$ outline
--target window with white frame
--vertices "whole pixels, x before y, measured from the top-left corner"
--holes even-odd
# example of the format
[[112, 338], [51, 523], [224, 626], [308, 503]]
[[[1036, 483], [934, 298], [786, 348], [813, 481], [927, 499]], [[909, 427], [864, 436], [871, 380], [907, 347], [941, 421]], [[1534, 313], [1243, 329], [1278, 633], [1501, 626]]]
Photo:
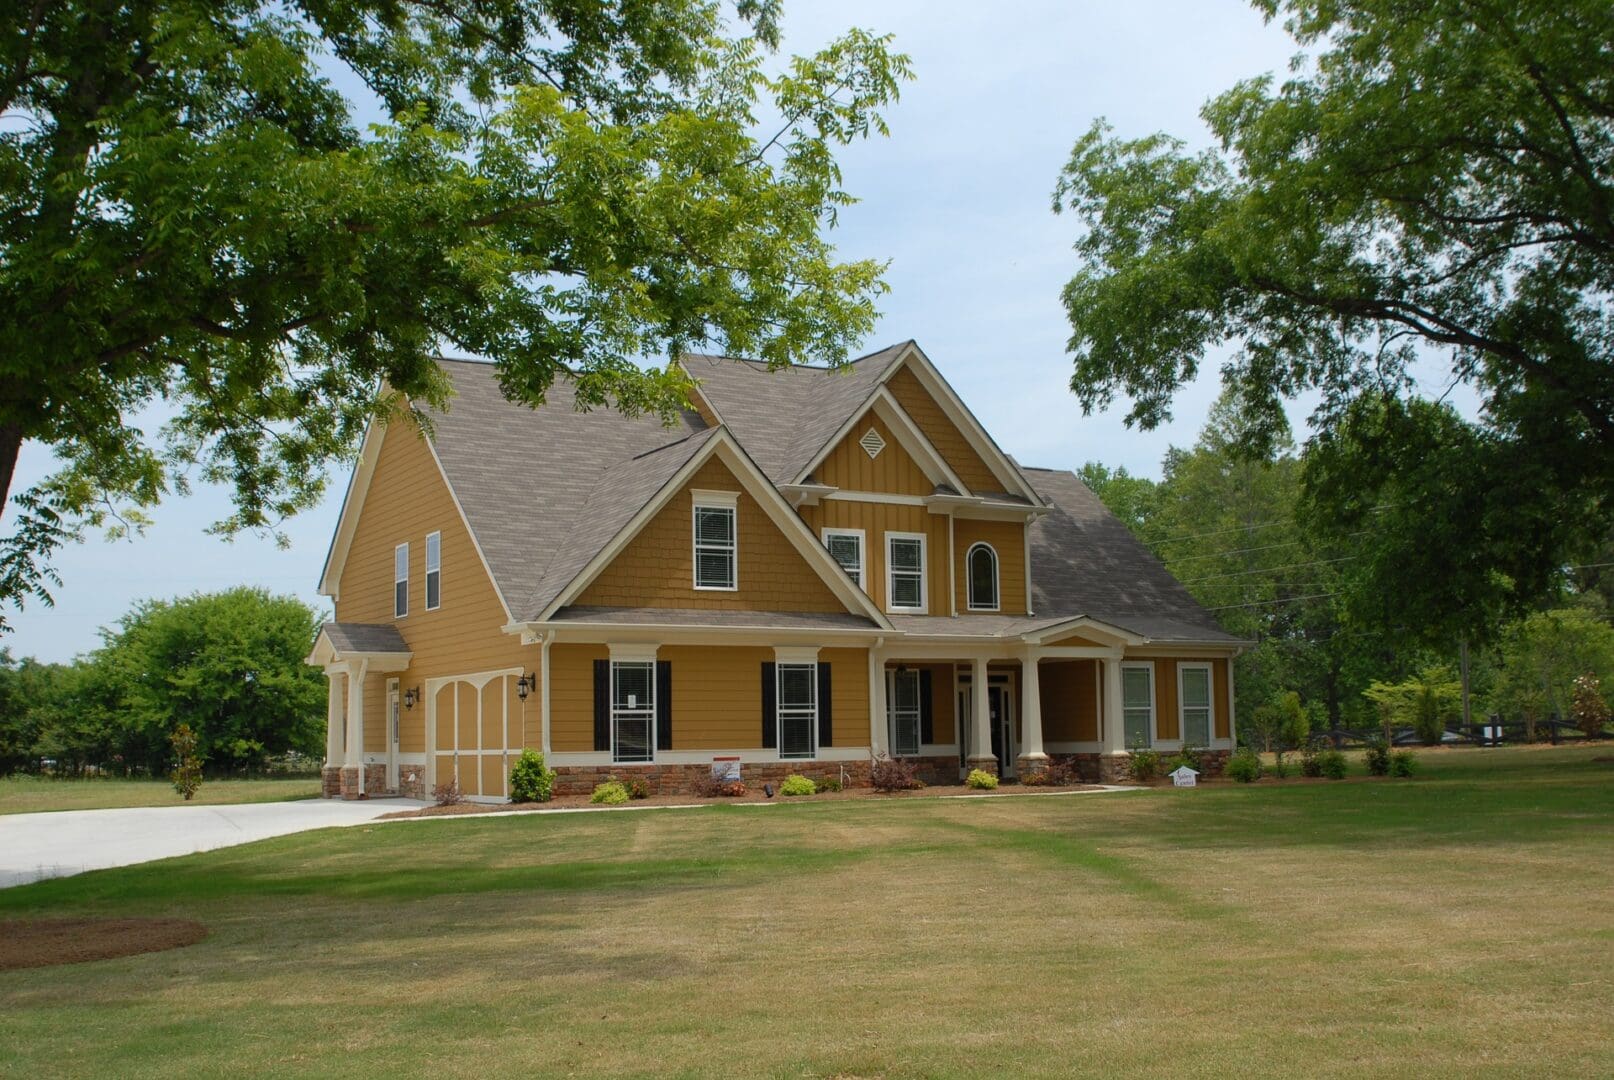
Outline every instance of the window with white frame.
[[920, 534], [887, 533], [887, 608], [892, 611], [923, 612], [926, 608], [925, 585], [925, 537]]
[[1209, 745], [1212, 735], [1212, 673], [1209, 665], [1185, 665], [1179, 665], [1179, 705], [1181, 738], [1185, 746], [1204, 747]]
[[777, 689], [778, 749], [780, 758], [813, 758], [816, 751], [817, 707], [817, 663], [778, 663], [776, 667]]
[[921, 738], [920, 674], [917, 669], [899, 669], [889, 672], [888, 705], [890, 724], [891, 754], [897, 757], [918, 755]]
[[696, 493], [693, 515], [694, 587], [700, 590], [737, 590], [737, 494], [720, 493]]
[[862, 530], [825, 529], [824, 534], [824, 543], [831, 556], [856, 583], [860, 588], [864, 587], [864, 534]]
[[394, 597], [394, 610], [395, 618], [402, 618], [408, 614], [408, 605], [409, 547], [408, 542], [395, 546]]
[[995, 550], [987, 543], [975, 543], [969, 550], [966, 557], [967, 581], [967, 602], [969, 610], [994, 611], [999, 610], [999, 579], [998, 560]]
[[1154, 726], [1154, 693], [1152, 664], [1122, 665], [1122, 702], [1125, 745], [1127, 749], [1147, 748], [1151, 745]]
[[426, 575], [425, 580], [426, 610], [437, 610], [441, 605], [441, 532], [431, 532], [426, 537]]
[[653, 661], [613, 662], [611, 666], [611, 700], [612, 756], [615, 762], [647, 762], [653, 760], [655, 743], [654, 730], [655, 706], [655, 665]]

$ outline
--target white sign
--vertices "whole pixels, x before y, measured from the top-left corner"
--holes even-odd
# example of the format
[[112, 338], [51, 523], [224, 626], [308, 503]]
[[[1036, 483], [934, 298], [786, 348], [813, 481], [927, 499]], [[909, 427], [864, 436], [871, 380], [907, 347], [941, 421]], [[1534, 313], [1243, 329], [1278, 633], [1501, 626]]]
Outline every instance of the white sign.
[[711, 767], [712, 777], [717, 780], [728, 782], [737, 782], [741, 780], [740, 758], [736, 757], [713, 758]]
[[1198, 772], [1184, 765], [1173, 771], [1170, 775], [1176, 787], [1196, 787]]

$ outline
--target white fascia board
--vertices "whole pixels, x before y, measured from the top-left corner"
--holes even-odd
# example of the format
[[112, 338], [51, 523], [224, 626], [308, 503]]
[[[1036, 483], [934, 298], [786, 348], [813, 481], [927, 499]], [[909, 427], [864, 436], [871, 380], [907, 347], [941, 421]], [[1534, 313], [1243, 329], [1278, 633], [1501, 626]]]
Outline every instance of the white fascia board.
[[866, 412], [871, 410], [882, 419], [896, 436], [899, 443], [921, 467], [934, 484], [947, 483], [966, 498], [971, 495], [970, 489], [947, 464], [942, 456], [883, 384], [878, 387]]
[[387, 425], [372, 417], [362, 439], [358, 459], [349, 479], [336, 529], [332, 537], [320, 579], [319, 594], [338, 600], [339, 582], [356, 530], [359, 516], [378, 460]]
[[1125, 629], [1087, 616], [1079, 616], [1068, 620], [1050, 625], [1021, 635], [1023, 641], [1032, 644], [1039, 644], [1085, 630], [1095, 631], [1098, 635], [1116, 639], [1122, 644], [1130, 646], [1148, 645], [1148, 639]]

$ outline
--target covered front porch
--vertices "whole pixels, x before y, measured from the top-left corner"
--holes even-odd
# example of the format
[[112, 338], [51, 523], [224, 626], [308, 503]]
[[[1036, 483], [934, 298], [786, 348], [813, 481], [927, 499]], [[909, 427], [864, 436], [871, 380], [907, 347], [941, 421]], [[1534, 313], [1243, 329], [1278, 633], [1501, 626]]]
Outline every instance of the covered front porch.
[[[326, 758], [322, 770], [322, 795], [350, 799], [397, 792], [399, 788], [398, 698], [397, 679], [386, 679], [381, 688], [367, 685], [408, 668], [413, 655], [396, 627], [376, 624], [327, 623], [321, 630], [306, 663], [324, 669], [328, 682]], [[385, 719], [366, 730], [366, 708]], [[376, 706], [385, 695], [385, 710]]]

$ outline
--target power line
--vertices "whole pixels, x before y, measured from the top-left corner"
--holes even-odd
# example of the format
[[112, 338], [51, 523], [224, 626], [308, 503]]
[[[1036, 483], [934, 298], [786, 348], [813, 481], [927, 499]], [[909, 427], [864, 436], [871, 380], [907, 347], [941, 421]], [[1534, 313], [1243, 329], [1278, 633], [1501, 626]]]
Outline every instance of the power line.
[[1355, 560], [1359, 556], [1345, 556], [1331, 559], [1306, 561], [1273, 567], [1267, 567], [1207, 576], [1195, 579], [1183, 579], [1182, 584], [1187, 585], [1202, 582], [1269, 573], [1295, 568], [1326, 565]]
[[[1235, 555], [1267, 551], [1307, 544], [1307, 540], [1302, 539], [1269, 545], [1213, 552], [1195, 555], [1172, 557], [1171, 561], [1175, 563], [1218, 558]], [[1346, 539], [1366, 535], [1372, 530], [1362, 530], [1345, 535]]]
[[1334, 597], [1339, 594], [1331, 593], [1318, 593], [1314, 594], [1239, 604], [1222, 605], [1203, 609], [1210, 612], [1252, 607], [1267, 606], [1274, 604], [1296, 602], [1308, 600]]

